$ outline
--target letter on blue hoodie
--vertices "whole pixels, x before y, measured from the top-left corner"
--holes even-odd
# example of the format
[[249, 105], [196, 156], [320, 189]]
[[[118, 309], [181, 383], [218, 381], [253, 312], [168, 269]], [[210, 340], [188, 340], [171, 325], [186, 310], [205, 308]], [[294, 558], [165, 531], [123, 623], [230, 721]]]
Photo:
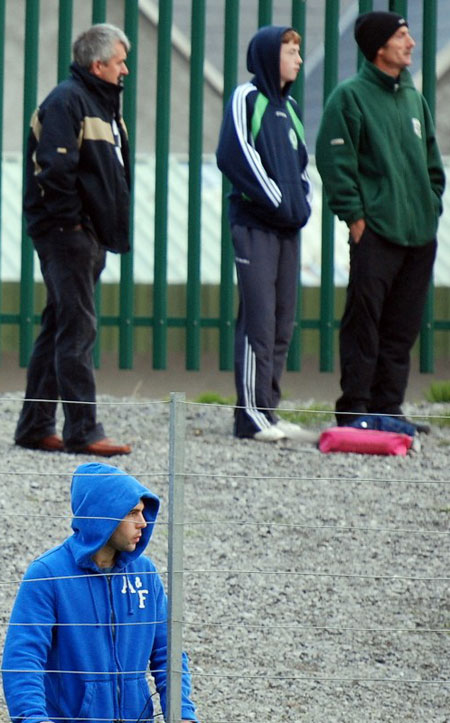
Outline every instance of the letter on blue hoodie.
[[[12, 613], [3, 655], [3, 687], [12, 721], [44, 721], [61, 718], [68, 722], [83, 719], [103, 721], [152, 719], [153, 709], [145, 674], [150, 667], [165, 713], [166, 703], [167, 607], [163, 584], [152, 561], [142, 554], [151, 537], [159, 507], [159, 499], [131, 476], [114, 467], [97, 462], [78, 466], [72, 481], [73, 534], [59, 546], [43, 554], [30, 565], [21, 584]], [[145, 503], [144, 516], [148, 523], [134, 552], [120, 552], [113, 569], [105, 574], [93, 561], [92, 556], [108, 541], [118, 524], [141, 500]], [[190, 701], [190, 681], [186, 657], [183, 653], [182, 719], [196, 720], [194, 704]]]

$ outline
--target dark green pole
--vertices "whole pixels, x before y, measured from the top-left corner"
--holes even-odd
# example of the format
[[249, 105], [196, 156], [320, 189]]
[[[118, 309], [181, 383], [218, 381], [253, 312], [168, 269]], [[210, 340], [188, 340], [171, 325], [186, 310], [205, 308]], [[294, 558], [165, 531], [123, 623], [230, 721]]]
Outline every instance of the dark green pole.
[[127, 0], [125, 7], [125, 32], [131, 43], [131, 49], [126, 61], [130, 74], [125, 78], [124, 85], [123, 112], [128, 131], [132, 187], [130, 199], [129, 236], [132, 249], [121, 257], [120, 301], [119, 318], [119, 367], [125, 369], [131, 369], [133, 365], [133, 302], [134, 296], [133, 273], [134, 206], [134, 188], [136, 137], [136, 124], [137, 72], [139, 17], [138, 0]]
[[[227, 179], [223, 176], [222, 189], [221, 251], [220, 317], [220, 370], [232, 370], [234, 357], [233, 350], [234, 328], [233, 301], [233, 254], [228, 219], [228, 210], [227, 195], [230, 189], [230, 185]], [[237, 62], [239, 19], [239, 0], [226, 0], [225, 7], [224, 75], [224, 94], [223, 98], [224, 108], [237, 82]]]
[[92, 24], [102, 23], [105, 22], [106, 16], [106, 0], [93, 0], [92, 7]]
[[258, 27], [272, 24], [272, 0], [259, 0], [258, 15]]
[[[95, 302], [98, 330], [96, 341], [93, 352], [94, 363], [96, 368], [98, 368], [100, 364], [101, 313], [101, 280], [99, 280], [96, 285], [95, 290]], [[92, 24], [104, 23], [106, 19], [106, 0], [93, 0], [92, 7]]]
[[[424, 0], [423, 5], [423, 53], [422, 57], [423, 93], [429, 105], [433, 120], [435, 116], [436, 94], [436, 44], [437, 22], [437, 0]], [[431, 281], [425, 305], [422, 321], [420, 337], [420, 372], [429, 373], [434, 371], [435, 360], [434, 355], [434, 293], [433, 282]]]
[[[320, 371], [333, 371], [334, 311], [334, 219], [326, 201], [325, 193], [323, 191], [322, 202], [322, 236], [320, 314]], [[324, 104], [337, 82], [338, 53], [339, 37], [339, 0], [327, 0], [326, 5], [325, 32], [324, 90]]]
[[[359, 14], [361, 14], [372, 11], [373, 7], [373, 0], [359, 0]], [[359, 69], [363, 61], [364, 55], [358, 47], [357, 56], [357, 65]]]
[[[301, 367], [301, 334], [302, 300], [301, 267], [301, 242], [300, 244], [300, 256], [298, 274], [299, 281], [297, 303], [295, 326], [289, 350], [287, 362], [287, 368], [291, 371], [300, 371]], [[306, 0], [293, 0], [292, 5], [292, 27], [298, 31], [302, 38], [300, 50], [302, 58], [305, 59], [306, 49], [305, 34], [306, 24]], [[303, 112], [304, 106], [304, 70], [302, 65], [302, 67], [296, 81], [291, 89], [291, 94], [295, 97]]]
[[389, 5], [389, 9], [391, 12], [395, 12], [405, 17], [407, 16], [407, 8], [408, 4], [407, 0], [390, 0]]
[[189, 137], [189, 191], [188, 214], [188, 264], [187, 289], [186, 369], [196, 370], [200, 368], [200, 344], [201, 284], [200, 274], [201, 260], [201, 234], [202, 144], [203, 122], [203, 92], [204, 82], [203, 78], [204, 60], [205, 25], [205, 0], [192, 0], [191, 32], [190, 97]]
[[167, 364], [167, 269], [168, 229], [168, 199], [169, 153], [171, 52], [172, 0], [160, 0], [159, 7], [157, 77], [156, 122], [155, 195], [155, 212], [154, 235], [155, 241], [154, 264], [154, 298], [153, 365], [155, 369], [165, 369]]
[[[40, 5], [39, 0], [27, 0], [26, 4], [25, 25], [25, 47], [23, 117], [23, 186], [26, 178], [26, 151], [28, 139], [30, 119], [37, 105], [38, 56], [39, 38], [39, 13]], [[34, 290], [33, 277], [34, 262], [32, 246], [26, 232], [26, 223], [22, 215], [21, 281], [20, 287], [20, 366], [27, 366], [33, 343], [33, 319], [34, 313], [33, 294]]]
[[59, 0], [59, 7], [58, 40], [58, 66], [57, 75], [58, 83], [67, 78], [69, 68], [71, 60], [71, 41], [72, 27], [73, 5], [72, 0]]

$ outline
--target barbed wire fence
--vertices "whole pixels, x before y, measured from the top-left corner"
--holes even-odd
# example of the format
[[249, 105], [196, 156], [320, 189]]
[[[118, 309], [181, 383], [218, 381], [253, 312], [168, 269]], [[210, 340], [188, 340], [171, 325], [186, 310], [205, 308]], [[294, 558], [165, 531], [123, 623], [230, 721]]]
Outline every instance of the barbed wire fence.
[[[224, 435], [228, 407], [187, 403], [183, 395], [173, 394], [169, 402], [108, 402], [118, 417], [120, 408], [147, 413], [149, 428], [156, 424], [167, 429], [167, 439], [157, 438], [151, 454], [119, 464], [158, 493], [165, 502], [150, 547], [152, 559], [156, 541], [156, 558], [169, 593], [169, 626], [170, 636], [168, 721], [179, 721], [179, 652], [182, 646], [189, 654], [195, 700], [202, 723], [284, 720], [288, 721], [447, 720], [450, 679], [447, 662], [449, 649], [448, 556], [448, 475], [433, 467], [433, 459], [449, 441], [444, 434], [429, 451], [409, 462], [354, 455], [322, 455], [314, 448], [245, 443]], [[28, 562], [20, 553], [20, 538], [7, 532], [16, 526], [33, 530], [34, 557], [44, 551], [47, 529], [55, 543], [63, 538], [62, 527], [71, 519], [67, 511], [68, 494], [59, 497], [61, 478], [67, 480], [73, 472], [62, 456], [28, 452], [28, 460], [42, 464], [20, 470], [0, 469], [3, 489], [16, 490], [0, 501], [4, 558], [17, 557], [0, 584], [2, 644], [15, 592]], [[0, 722], [8, 721], [5, 702], [0, 696]], [[42, 503], [41, 494], [44, 478], [49, 485], [48, 497]], [[26, 501], [25, 510], [16, 504], [21, 499]], [[33, 500], [33, 483], [40, 494]], [[3, 399], [5, 406], [17, 400]], [[158, 708], [155, 720], [163, 720]]]

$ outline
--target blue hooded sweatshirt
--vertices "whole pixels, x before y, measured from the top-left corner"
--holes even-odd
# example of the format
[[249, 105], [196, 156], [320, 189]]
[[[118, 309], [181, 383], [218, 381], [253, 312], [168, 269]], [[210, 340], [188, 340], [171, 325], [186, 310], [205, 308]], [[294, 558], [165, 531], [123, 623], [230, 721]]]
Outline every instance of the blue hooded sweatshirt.
[[[292, 83], [286, 83], [284, 87], [280, 88], [280, 56], [281, 40], [284, 32], [292, 28], [285, 26], [264, 26], [256, 33], [249, 44], [247, 56], [247, 68], [254, 76], [251, 81], [238, 86], [234, 91], [226, 107], [216, 155], [218, 167], [231, 182], [233, 187], [229, 199], [229, 214], [231, 227], [235, 224], [266, 230], [275, 230], [289, 235], [305, 225], [310, 215], [310, 186], [306, 171], [308, 158], [303, 138], [303, 128], [297, 103], [288, 93]], [[261, 94], [269, 101], [261, 106]]]
[[[21, 584], [12, 613], [3, 655], [3, 687], [10, 715], [13, 721], [45, 721], [61, 718], [68, 722], [83, 719], [93, 721], [152, 720], [153, 710], [146, 676], [149, 666], [165, 713], [166, 704], [167, 604], [162, 582], [152, 561], [142, 555], [152, 534], [159, 507], [159, 499], [135, 479], [117, 468], [99, 463], [80, 464], [73, 477], [72, 486], [73, 534], [60, 545], [42, 555], [30, 565]], [[142, 499], [144, 503], [144, 517], [148, 523], [134, 551], [118, 553], [113, 570], [102, 571], [91, 558], [108, 541], [118, 524]], [[190, 701], [190, 681], [186, 657], [183, 653], [182, 719], [196, 720], [194, 704]]]

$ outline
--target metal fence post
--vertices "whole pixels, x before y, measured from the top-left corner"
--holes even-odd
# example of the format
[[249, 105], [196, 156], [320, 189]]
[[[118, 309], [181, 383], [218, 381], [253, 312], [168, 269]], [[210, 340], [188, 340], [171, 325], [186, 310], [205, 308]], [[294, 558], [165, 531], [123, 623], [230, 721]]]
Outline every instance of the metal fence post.
[[186, 413], [185, 412], [185, 393], [170, 393], [169, 449], [169, 515], [168, 538], [168, 649], [167, 672], [167, 708], [166, 723], [175, 723], [181, 720], [182, 647], [183, 593], [183, 533], [184, 511], [184, 454]]
[[[25, 25], [25, 43], [23, 109], [23, 167], [22, 176], [24, 185], [26, 174], [26, 150], [28, 139], [30, 119], [37, 104], [38, 52], [39, 44], [39, 25], [40, 5], [39, 0], [27, 0], [26, 4]], [[31, 353], [33, 342], [34, 314], [34, 287], [33, 278], [34, 266], [33, 247], [27, 235], [25, 218], [22, 216], [21, 249], [20, 311], [20, 325], [19, 329], [20, 341], [20, 366], [27, 366]]]
[[169, 172], [170, 122], [171, 56], [172, 7], [174, 0], [160, 0], [159, 6], [157, 68], [156, 130], [155, 181], [154, 258], [153, 308], [153, 369], [165, 369], [167, 365], [167, 296], [168, 292], [167, 269], [168, 239], [168, 194]]
[[[423, 94], [430, 108], [431, 113], [434, 121], [435, 116], [436, 94], [436, 49], [437, 21], [437, 0], [423, 0], [423, 46], [422, 61], [423, 83]], [[423, 314], [420, 337], [420, 371], [425, 374], [434, 372], [435, 355], [434, 350], [434, 286], [432, 278], [429, 288]]]
[[[223, 175], [222, 184], [221, 256], [220, 305], [220, 318], [219, 325], [220, 333], [219, 346], [220, 370], [229, 370], [233, 368], [233, 351], [234, 329], [233, 298], [234, 291], [233, 282], [234, 255], [232, 248], [227, 212], [228, 206], [227, 196], [230, 189], [230, 182]], [[224, 110], [237, 81], [238, 49], [239, 14], [239, 0], [226, 0], [225, 5], [224, 36], [224, 87], [223, 104]]]
[[205, 17], [206, 5], [205, 0], [192, 0], [191, 29], [190, 100], [189, 127], [189, 189], [188, 212], [188, 271], [186, 295], [186, 369], [200, 370], [201, 342], [200, 326], [201, 306], [201, 201], [202, 179], [202, 144], [203, 122], [202, 112], [204, 92], [203, 83], [205, 44]]
[[[302, 352], [301, 345], [302, 295], [301, 264], [301, 230], [299, 235], [300, 243], [297, 302], [295, 324], [287, 359], [287, 369], [291, 371], [301, 371], [301, 356]], [[292, 27], [297, 30], [301, 37], [300, 51], [303, 59], [305, 58], [306, 37], [306, 0], [292, 1]], [[299, 104], [301, 111], [304, 116], [304, 93], [305, 81], [304, 68], [302, 68], [297, 78], [290, 91]]]
[[[325, 192], [323, 190], [322, 221], [322, 255], [320, 328], [320, 371], [333, 371], [334, 313], [334, 217], [326, 202]], [[326, 4], [325, 31], [324, 97], [324, 104], [337, 82], [338, 53], [339, 41], [339, 0], [328, 0]]]

